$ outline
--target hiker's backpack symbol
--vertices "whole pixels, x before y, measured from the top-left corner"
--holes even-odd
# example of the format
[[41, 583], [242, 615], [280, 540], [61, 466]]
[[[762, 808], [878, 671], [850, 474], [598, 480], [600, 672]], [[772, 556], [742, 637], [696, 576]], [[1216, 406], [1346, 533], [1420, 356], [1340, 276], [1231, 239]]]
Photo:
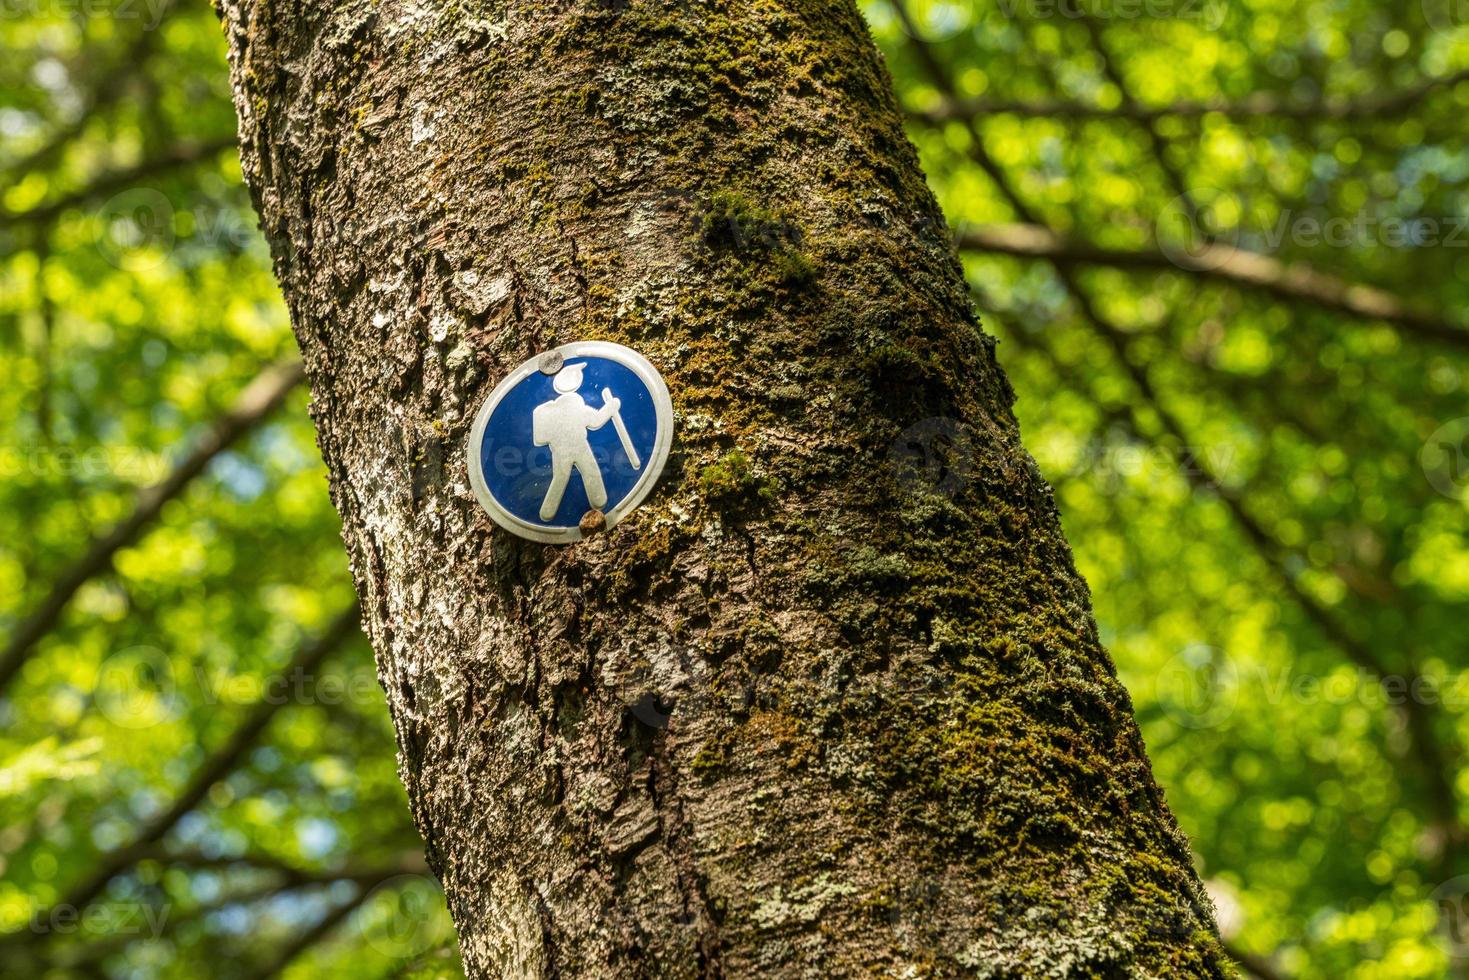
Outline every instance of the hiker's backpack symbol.
[[602, 511], [607, 527], [614, 525], [646, 497], [660, 475], [672, 441], [672, 409], [667, 389], [656, 369], [638, 353], [619, 345], [599, 341], [568, 344], [526, 361], [497, 386], [478, 413], [468, 447], [471, 482], [477, 497], [497, 524], [529, 540], [566, 544], [581, 539], [580, 523], [589, 511]]

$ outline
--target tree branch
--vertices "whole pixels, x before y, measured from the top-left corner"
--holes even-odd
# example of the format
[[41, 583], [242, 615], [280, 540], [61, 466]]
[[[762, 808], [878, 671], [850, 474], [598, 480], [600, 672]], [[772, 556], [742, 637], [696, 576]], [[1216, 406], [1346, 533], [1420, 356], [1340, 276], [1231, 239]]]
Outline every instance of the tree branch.
[[[977, 117], [967, 116], [959, 119], [968, 134], [967, 151], [969, 156], [986, 174], [1017, 217], [1026, 224], [1045, 225], [1042, 219], [1014, 190], [1003, 171], [988, 151], [979, 129]], [[904, 0], [888, 0], [890, 5], [911, 40], [911, 47], [933, 85], [947, 98], [957, 98], [953, 82], [944, 66], [939, 62], [931, 45], [924, 40], [922, 32], [912, 17]]]
[[[11, 185], [36, 168], [50, 163], [77, 137], [95, 114], [109, 107], [128, 91], [130, 80], [145, 69], [161, 30], [144, 28], [123, 49], [121, 55], [102, 68], [89, 87], [85, 98], [75, 117], [55, 130], [44, 143], [6, 165], [0, 176], [0, 185]], [[159, 14], [165, 18], [173, 6], [169, 2]]]
[[[1325, 604], [1305, 590], [1291, 567], [1293, 555], [1255, 518], [1240, 495], [1225, 486], [1200, 458], [1196, 467], [1181, 471], [1195, 491], [1215, 495], [1263, 563], [1307, 619], [1355, 665], [1380, 679], [1392, 676], [1392, 669], [1377, 654], [1373, 647], [1355, 636]], [[1466, 836], [1457, 808], [1457, 798], [1449, 774], [1455, 769], [1433, 726], [1434, 707], [1409, 697], [1400, 706], [1409, 735], [1408, 743], [1427, 786], [1432, 821], [1445, 835], [1441, 872], [1447, 873], [1458, 843]], [[1161, 422], [1164, 432], [1182, 448], [1191, 444], [1179, 421], [1162, 404], [1148, 376], [1130, 355], [1127, 335], [1101, 316], [1084, 293], [1071, 293], [1084, 321], [1089, 322], [1109, 345], [1148, 406]], [[1100, 412], [1144, 442], [1157, 442], [1143, 434], [1130, 406], [1125, 412], [1104, 406], [1092, 396]], [[1418, 676], [1416, 666], [1410, 663], [1405, 671], [1405, 686], [1412, 689]], [[1061, 373], [1061, 363], [1046, 350], [1054, 366]], [[1085, 389], [1073, 379], [1072, 383], [1079, 390]]]
[[421, 850], [404, 850], [391, 861], [379, 867], [369, 868], [314, 869], [301, 867], [269, 853], [253, 852], [238, 856], [213, 857], [197, 851], [188, 851], [169, 853], [159, 851], [149, 856], [176, 866], [197, 870], [225, 871], [243, 869], [274, 873], [276, 889], [349, 881], [359, 883], [376, 882], [388, 877], [405, 874], [429, 874], [429, 869]]
[[1405, 299], [1383, 289], [1347, 280], [1302, 263], [1291, 263], [1222, 243], [1202, 244], [1187, 251], [1111, 248], [1063, 237], [1047, 227], [1034, 223], [986, 225], [964, 229], [956, 238], [959, 249], [1085, 265], [1097, 265], [1123, 269], [1179, 272], [1242, 288], [1257, 290], [1283, 300], [1303, 302], [1360, 319], [1385, 321], [1424, 339], [1469, 348], [1469, 328], [1409, 305]]
[[342, 922], [364, 903], [371, 894], [374, 886], [382, 883], [381, 880], [361, 885], [355, 897], [333, 909], [316, 924], [298, 935], [279, 951], [272, 959], [251, 975], [251, 980], [272, 980], [282, 972], [300, 955], [329, 936]]
[[1214, 113], [1238, 120], [1269, 118], [1305, 121], [1342, 121], [1392, 118], [1412, 108], [1427, 97], [1469, 78], [1469, 70], [1464, 70], [1429, 79], [1399, 91], [1349, 98], [1330, 95], [1317, 100], [1295, 100], [1260, 91], [1238, 100], [1219, 98], [1204, 100], [1183, 100], [1160, 106], [1146, 106], [1135, 102], [1107, 108], [1090, 103], [1051, 99], [945, 98], [935, 108], [909, 111], [911, 117], [933, 125], [1003, 114], [1032, 118], [1119, 120], [1151, 122], [1170, 117], [1199, 117]]
[[142, 161], [132, 166], [102, 174], [87, 185], [70, 193], [19, 212], [0, 212], [0, 231], [19, 226], [50, 221], [68, 209], [81, 205], [97, 197], [126, 188], [141, 181], [209, 158], [237, 146], [237, 139], [233, 136], [200, 143], [185, 143], [174, 147], [162, 155]]
[[1260, 980], [1284, 980], [1284, 976], [1267, 958], [1244, 951], [1226, 942], [1224, 945], [1226, 953], [1242, 968], [1244, 972]]
[[[104, 854], [90, 874], [65, 894], [59, 906], [79, 911], [88, 906], [103, 890], [110, 880], [150, 855], [154, 847], [179, 821], [202, 801], [210, 789], [234, 769], [243, 755], [254, 746], [285, 700], [262, 695], [221, 746], [210, 755], [167, 809], [145, 825], [131, 842]], [[358, 631], [360, 618], [355, 605], [342, 612], [320, 636], [303, 646], [285, 669], [286, 676], [312, 672], [348, 638]], [[0, 935], [0, 941], [11, 941], [32, 934], [44, 934], [51, 915], [34, 916], [32, 929]]]
[[92, 545], [58, 577], [51, 589], [32, 614], [16, 627], [0, 656], [0, 692], [8, 686], [26, 662], [36, 643], [55, 627], [67, 604], [84, 583], [109, 569], [117, 552], [137, 539], [141, 532], [155, 519], [167, 502], [177, 497], [212, 460], [272, 412], [301, 381], [305, 374], [299, 361], [280, 362], [266, 369], [243, 390], [233, 406], [219, 418], [163, 481], [141, 492], [134, 510]]
[[[1141, 108], [1124, 75], [1107, 48], [1102, 26], [1098, 19], [1073, 0], [1073, 4], [1087, 33], [1092, 48], [1100, 62], [1103, 75], [1118, 91], [1123, 107], [1136, 113]], [[1155, 160], [1171, 186], [1176, 198], [1182, 202], [1192, 219], [1194, 227], [1199, 227], [1197, 203], [1181, 171], [1172, 164], [1168, 157], [1168, 142], [1157, 125], [1157, 119], [1141, 118], [1137, 120], [1146, 134]], [[1049, 62], [1045, 62], [1046, 72], [1054, 78], [1054, 73]]]
[[[142, 937], [142, 941], [154, 941], [170, 934], [183, 924], [232, 906], [247, 905], [286, 893], [350, 882], [369, 891], [382, 882], [401, 875], [428, 875], [429, 870], [421, 850], [405, 851], [388, 863], [379, 867], [344, 868], [337, 872], [316, 871], [257, 856], [234, 860], [208, 858], [202, 855], [183, 855], [164, 859], [193, 868], [225, 869], [237, 864], [280, 872], [272, 880], [230, 891], [213, 900], [160, 919], [158, 933]], [[136, 935], [119, 933], [78, 947], [61, 947], [50, 957], [52, 966], [63, 970], [98, 961], [141, 939]]]

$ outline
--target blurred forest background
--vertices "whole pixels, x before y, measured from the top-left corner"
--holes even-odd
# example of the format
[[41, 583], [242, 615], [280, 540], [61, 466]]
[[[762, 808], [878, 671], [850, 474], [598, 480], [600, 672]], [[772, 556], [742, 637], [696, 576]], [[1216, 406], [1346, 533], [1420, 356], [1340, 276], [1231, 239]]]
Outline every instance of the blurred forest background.
[[[1025, 441], [1054, 485], [1108, 645], [1131, 692], [1156, 770], [1217, 904], [1222, 935], [1248, 976], [1406, 978], [1463, 974], [1469, 955], [1469, 772], [1460, 767], [1469, 726], [1465, 601], [1469, 596], [1469, 310], [1469, 5], [1461, 0], [1031, 0], [890, 3], [864, 3], [989, 329], [1016, 386]], [[239, 174], [221, 30], [205, 0], [4, 0], [0, 23], [0, 631], [0, 975], [22, 977], [456, 977], [453, 933], [396, 778], [394, 738], [363, 637], [285, 312]]]

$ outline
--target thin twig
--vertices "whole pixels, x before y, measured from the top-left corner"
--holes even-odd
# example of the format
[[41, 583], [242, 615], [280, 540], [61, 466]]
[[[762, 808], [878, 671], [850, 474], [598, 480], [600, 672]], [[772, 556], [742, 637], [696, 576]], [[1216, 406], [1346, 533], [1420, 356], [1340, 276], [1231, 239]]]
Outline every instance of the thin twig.
[[[1099, 59], [1104, 77], [1113, 84], [1120, 96], [1122, 106], [1135, 112], [1141, 107], [1121, 69], [1113, 58], [1106, 44], [1102, 26], [1097, 18], [1074, 0], [1069, 1], [1074, 6], [1086, 31], [1093, 50]], [[1194, 227], [1200, 227], [1197, 203], [1181, 171], [1168, 159], [1169, 144], [1158, 125], [1156, 119], [1140, 118], [1138, 122], [1146, 134], [1155, 160], [1170, 185], [1175, 195], [1190, 215]], [[1050, 64], [1045, 62], [1049, 74]]]

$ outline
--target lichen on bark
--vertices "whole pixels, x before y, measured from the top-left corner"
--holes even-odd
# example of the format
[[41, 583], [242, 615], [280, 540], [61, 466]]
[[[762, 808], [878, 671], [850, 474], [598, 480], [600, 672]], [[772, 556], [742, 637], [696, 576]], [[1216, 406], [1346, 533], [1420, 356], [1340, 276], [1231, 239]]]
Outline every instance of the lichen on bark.
[[[401, 772], [473, 977], [916, 976], [1219, 976], [1224, 972], [1206, 899], [1147, 762], [1128, 699], [1100, 642], [1049, 491], [1020, 443], [1008, 384], [969, 306], [966, 286], [859, 12], [846, 0], [418, 4], [409, 0], [354, 0], [318, 6], [222, 0], [245, 163], [310, 375], [319, 439], [399, 740]], [[481, 512], [468, 487], [463, 444], [479, 403], [514, 364], [559, 342], [611, 339], [642, 351], [666, 376], [677, 410], [676, 454], [653, 497], [621, 525], [559, 549], [508, 538]], [[963, 430], [962, 479], [936, 483], [904, 464], [894, 445], [926, 427]]]

